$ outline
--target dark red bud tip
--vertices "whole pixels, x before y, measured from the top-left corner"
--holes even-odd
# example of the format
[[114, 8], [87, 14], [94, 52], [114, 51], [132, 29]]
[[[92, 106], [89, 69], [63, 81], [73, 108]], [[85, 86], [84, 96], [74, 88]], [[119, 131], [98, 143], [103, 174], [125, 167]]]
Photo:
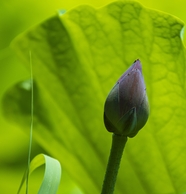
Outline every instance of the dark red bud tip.
[[139, 70], [142, 74], [142, 67], [139, 59], [135, 60], [133, 67], [134, 69]]
[[109, 132], [112, 132], [119, 135], [123, 135], [131, 137], [135, 136], [138, 132], [145, 124], [148, 118], [149, 112], [149, 108], [144, 81], [142, 74], [142, 67], [139, 59], [137, 59], [129, 68], [119, 79], [116, 84], [110, 92], [105, 102], [104, 111], [104, 120], [105, 126]]

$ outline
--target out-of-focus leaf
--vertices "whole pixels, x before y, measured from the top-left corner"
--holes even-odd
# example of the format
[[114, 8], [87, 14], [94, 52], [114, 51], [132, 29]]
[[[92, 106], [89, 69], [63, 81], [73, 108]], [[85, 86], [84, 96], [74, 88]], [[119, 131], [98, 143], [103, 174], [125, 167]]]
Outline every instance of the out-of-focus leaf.
[[[82, 6], [75, 8], [61, 16], [54, 16], [16, 39], [13, 45], [20, 57], [27, 61], [25, 64], [29, 65], [28, 52], [32, 50], [34, 75], [36, 82], [35, 86], [34, 123], [35, 128], [34, 135], [36, 140], [55, 157], [59, 159], [63, 166], [82, 188], [86, 194], [98, 193], [100, 192], [111, 141], [111, 136], [104, 128], [102, 118], [104, 101], [109, 91], [119, 77], [135, 59], [139, 58], [142, 62], [144, 75], [151, 108], [151, 114], [147, 124], [134, 139], [128, 141], [122, 162], [116, 188], [116, 194], [123, 193], [130, 194], [137, 193], [141, 194], [158, 193], [179, 193], [186, 190], [186, 168], [185, 164], [186, 158], [186, 133], [184, 120], [186, 111], [185, 92], [185, 50], [179, 35], [184, 24], [176, 18], [164, 13], [147, 9], [134, 2], [117, 1], [100, 9], [95, 9], [89, 6]], [[9, 90], [4, 99], [4, 112], [6, 117], [18, 123], [24, 128], [29, 121], [29, 115], [30, 111], [28, 105], [29, 92], [22, 83]]]
[[[61, 166], [59, 162], [55, 159], [48, 156], [44, 154], [39, 154], [32, 160], [30, 164], [29, 174], [30, 176], [32, 172], [42, 165], [45, 164], [45, 171], [42, 183], [38, 192], [38, 194], [56, 194], [58, 187], [60, 183], [61, 175]], [[19, 194], [26, 179], [28, 171], [26, 171], [25, 175], [24, 175], [18, 191], [18, 194]]]

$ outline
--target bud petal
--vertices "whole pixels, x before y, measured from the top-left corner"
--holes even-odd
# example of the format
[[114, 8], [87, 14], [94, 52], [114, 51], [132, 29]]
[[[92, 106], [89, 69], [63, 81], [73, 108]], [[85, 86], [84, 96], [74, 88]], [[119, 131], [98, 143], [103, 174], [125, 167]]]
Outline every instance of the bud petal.
[[136, 60], [130, 68], [122, 75], [113, 88], [110, 92], [106, 100], [104, 108], [104, 120], [105, 126], [109, 132], [112, 132], [119, 135], [123, 135], [131, 137], [135, 136], [138, 132], [145, 124], [148, 118], [149, 112], [149, 108], [144, 81], [142, 74], [142, 70], [141, 65], [139, 60]]

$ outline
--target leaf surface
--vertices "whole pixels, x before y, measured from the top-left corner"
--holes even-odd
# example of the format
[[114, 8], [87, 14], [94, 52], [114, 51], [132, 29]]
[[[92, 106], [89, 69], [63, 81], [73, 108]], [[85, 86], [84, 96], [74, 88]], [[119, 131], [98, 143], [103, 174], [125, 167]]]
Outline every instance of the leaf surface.
[[[124, 193], [129, 194], [137, 193], [141, 194], [180, 193], [186, 190], [186, 129], [184, 121], [186, 112], [185, 89], [185, 50], [180, 35], [183, 25], [181, 21], [175, 17], [164, 13], [144, 8], [136, 2], [117, 1], [99, 9], [84, 5], [73, 9], [62, 15], [52, 17], [18, 37], [13, 43], [14, 48], [29, 67], [29, 49], [32, 53], [33, 73], [35, 78], [34, 127], [34, 138], [56, 158], [58, 158], [64, 167], [75, 180], [86, 194], [100, 193], [111, 142], [111, 135], [104, 129], [103, 120], [103, 107], [107, 94], [120, 76], [138, 57], [141, 61], [143, 66], [143, 73], [145, 78], [151, 111], [149, 121], [136, 137], [128, 141], [121, 165], [115, 193], [120, 194]], [[4, 95], [4, 113], [7, 118], [18, 123], [24, 128], [28, 125], [30, 112], [28, 102], [30, 93], [29, 89], [25, 89], [24, 82], [18, 84]]]

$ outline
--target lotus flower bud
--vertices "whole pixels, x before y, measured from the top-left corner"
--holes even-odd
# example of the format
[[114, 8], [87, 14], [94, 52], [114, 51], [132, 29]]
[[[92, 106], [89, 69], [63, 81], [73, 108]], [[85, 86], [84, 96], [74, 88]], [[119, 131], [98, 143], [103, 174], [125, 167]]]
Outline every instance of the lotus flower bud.
[[108, 131], [118, 135], [122, 135], [130, 137], [134, 137], [138, 132], [145, 124], [147, 121], [149, 113], [149, 107], [144, 80], [142, 74], [142, 69], [141, 65], [140, 60], [136, 60], [133, 64], [120, 78], [110, 92], [106, 100], [104, 108], [104, 120], [105, 126]]

